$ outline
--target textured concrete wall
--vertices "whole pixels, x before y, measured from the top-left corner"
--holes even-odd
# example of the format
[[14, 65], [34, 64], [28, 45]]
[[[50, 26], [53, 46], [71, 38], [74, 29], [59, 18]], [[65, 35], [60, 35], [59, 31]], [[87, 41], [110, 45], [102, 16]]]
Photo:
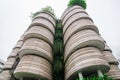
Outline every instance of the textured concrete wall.
[[118, 65], [118, 63], [117, 59], [113, 56], [112, 51], [106, 43], [105, 46], [105, 47], [103, 51], [103, 54], [105, 58], [108, 62], [110, 64], [114, 64]]
[[54, 38], [53, 34], [46, 28], [41, 26], [33, 26], [35, 27], [31, 27], [25, 34], [24, 40], [28, 40], [26, 39], [34, 37], [37, 38], [42, 39], [47, 42], [51, 45], [53, 45], [53, 43], [54, 39], [53, 41]]
[[44, 41], [40, 39], [36, 38], [31, 38], [27, 39], [23, 45], [24, 46], [20, 49], [19, 54], [19, 55], [21, 59], [24, 55], [31, 54], [41, 56], [47, 59], [52, 62], [53, 61], [52, 58], [53, 57], [52, 53], [52, 49], [50, 45]]
[[4, 70], [0, 75], [0, 80], [10, 80], [11, 76], [9, 72], [9, 70]]
[[119, 70], [118, 65], [110, 64], [110, 70], [107, 74], [108, 76], [115, 80], [120, 80], [120, 68]]
[[[68, 8], [66, 9], [63, 14], [61, 18], [63, 27], [64, 41], [64, 54], [65, 72], [65, 80], [73, 80], [75, 76], [76, 76], [80, 73], [82, 75], [87, 75], [92, 74], [98, 71], [99, 70], [104, 73], [108, 72], [110, 68], [109, 65], [102, 52], [105, 47], [104, 41], [102, 37], [99, 34], [99, 32], [97, 28], [94, 24], [93, 21], [83, 9], [79, 6], [74, 6], [70, 8]], [[99, 71], [98, 74], [99, 76]]]
[[[55, 32], [55, 26], [56, 24], [55, 23], [56, 21], [54, 17], [49, 14], [45, 13], [44, 14], [44, 15], [48, 15], [46, 16], [41, 16], [41, 14], [38, 15], [34, 18], [28, 29], [34, 26], [40, 26], [44, 27], [48, 29], [54, 34]], [[42, 14], [43, 15], [43, 12]]]
[[3, 68], [5, 70], [10, 70], [15, 62], [17, 60], [14, 58], [8, 58]]
[[69, 38], [74, 34], [79, 31], [85, 29], [90, 29], [95, 31], [98, 32], [97, 28], [96, 27], [90, 20], [85, 19], [82, 19], [78, 20], [71, 24], [67, 30], [64, 32], [67, 34], [64, 34], [64, 43], [66, 43]]
[[71, 11], [75, 9], [82, 9], [82, 10], [84, 9], [80, 6], [72, 6], [74, 7], [69, 7], [65, 10], [61, 16], [61, 19], [62, 21], [64, 17]]
[[21, 48], [14, 48], [11, 52], [8, 57], [8, 59], [14, 57], [16, 57], [18, 52], [20, 49]]
[[112, 55], [112, 51], [106, 43], [105, 45], [105, 49], [104, 47], [103, 53], [105, 58], [108, 62], [110, 66], [110, 69], [108, 73], [107, 74], [108, 76], [115, 80], [119, 80], [120, 78], [120, 69], [118, 68], [118, 64], [119, 64], [116, 58]]
[[95, 32], [91, 30], [84, 30], [80, 31], [71, 36], [70, 38], [64, 46], [65, 46], [65, 48], [64, 59], [68, 58], [70, 54], [77, 50], [77, 49], [88, 46], [91, 46], [99, 48], [101, 50], [105, 49], [104, 48], [104, 44], [102, 38]]
[[52, 68], [51, 64], [52, 63], [50, 63], [45, 59], [41, 57], [33, 55], [26, 55], [24, 56], [23, 56], [18, 65], [14, 73], [14, 75], [15, 77], [20, 79], [22, 77], [30, 78], [37, 79], [37, 78], [40, 79], [47, 79], [52, 80], [52, 75], [51, 66]]
[[[92, 74], [96, 74], [100, 75], [103, 73], [107, 73], [109, 77], [111, 77], [116, 80], [120, 80], [120, 71], [118, 68], [118, 62], [114, 56], [112, 54], [112, 50], [107, 46], [106, 42], [101, 36], [98, 29], [91, 18], [90, 18], [88, 14], [82, 7], [78, 6], [72, 6], [74, 7], [69, 7], [66, 9], [61, 17], [61, 22], [63, 26], [63, 35], [64, 54], [63, 52], [64, 62], [65, 80], [71, 80], [75, 79], [73, 78], [79, 75], [81, 77], [83, 76], [81, 75], [88, 76]], [[1, 75], [0, 73], [0, 80], [10, 80], [12, 74], [15, 78], [23, 80], [28, 78], [29, 79], [38, 79], [53, 80], [53, 74], [52, 70], [53, 66], [53, 48], [54, 42], [55, 32], [56, 20], [54, 16], [48, 13], [42, 12], [40, 14], [33, 18], [33, 19], [30, 25], [18, 41], [8, 57], [6, 62], [3, 68], [3, 71]], [[58, 57], [54, 58], [54, 59], [58, 59], [56, 58]]]
[[34, 18], [31, 23], [29, 27], [25, 33], [23, 34], [25, 35], [23, 39], [23, 45], [19, 51], [19, 55], [20, 61], [14, 72], [14, 76], [19, 79], [29, 78], [34, 79], [41, 79], [52, 80], [52, 72], [53, 56], [53, 51], [52, 51], [54, 39], [55, 32], [55, 28], [56, 22], [55, 18], [51, 15], [47, 13], [43, 12], [42, 12]]
[[107, 62], [104, 58], [100, 50], [96, 48], [92, 47], [87, 47], [80, 49], [73, 53], [72, 54], [67, 61], [65, 65], [65, 75], [66, 73], [65, 79], [69, 79], [68, 80], [71, 78], [79, 72], [83, 73], [83, 75], [90, 74], [95, 72], [99, 69], [103, 71], [101, 72], [107, 72], [109, 70], [109, 66]]
[[[23, 39], [24, 35], [22, 35], [19, 40], [18, 40], [16, 44], [9, 55], [6, 62], [5, 61], [5, 65], [3, 67], [3, 71], [1, 75], [0, 76], [0, 80], [10, 80], [11, 78], [12, 72], [10, 75], [10, 71], [11, 73], [13, 69], [13, 65], [15, 67], [14, 65], [17, 59], [18, 53], [23, 44]], [[17, 64], [16, 65], [17, 67]]]

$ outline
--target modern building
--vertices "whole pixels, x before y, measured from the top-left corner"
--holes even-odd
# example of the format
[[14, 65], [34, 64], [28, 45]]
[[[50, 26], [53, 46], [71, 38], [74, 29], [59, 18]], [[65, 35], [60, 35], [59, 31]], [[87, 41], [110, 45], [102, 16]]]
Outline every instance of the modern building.
[[101, 36], [97, 27], [89, 16], [87, 12], [80, 6], [72, 6], [74, 7], [67, 8], [62, 15], [59, 21], [51, 14], [46, 12], [42, 12], [33, 19], [30, 25], [18, 41], [17, 43], [8, 57], [7, 61], [4, 66], [3, 69], [2, 75], [0, 76], [0, 80], [73, 80], [78, 79], [82, 80], [84, 78], [94, 75], [99, 77], [103, 77], [105, 73], [110, 77], [111, 77], [116, 80], [120, 79], [120, 71], [118, 67], [118, 62], [114, 56], [112, 55], [112, 51], [108, 46], [106, 42]]
[[64, 50], [64, 54], [65, 72], [65, 80], [71, 80], [75, 79], [76, 76], [82, 80], [82, 78], [91, 76], [91, 74], [94, 75], [103, 76], [103, 74], [107, 73], [108, 76], [113, 78], [117, 80], [120, 79], [120, 71], [118, 68], [118, 62], [112, 54], [112, 52], [110, 48], [108, 46], [106, 42], [101, 36], [97, 27], [94, 23], [92, 19], [90, 18], [88, 14], [82, 7], [78, 6], [73, 6], [73, 7], [66, 9], [63, 14], [61, 18], [62, 23], [63, 27], [63, 32]]

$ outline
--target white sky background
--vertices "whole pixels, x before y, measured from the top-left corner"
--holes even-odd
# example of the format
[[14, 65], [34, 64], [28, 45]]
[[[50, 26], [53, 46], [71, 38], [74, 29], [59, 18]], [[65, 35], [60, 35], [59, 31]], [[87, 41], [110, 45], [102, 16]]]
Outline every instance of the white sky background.
[[[12, 50], [12, 49], [20, 37], [28, 27], [30, 24], [31, 20], [30, 16], [29, 18], [31, 12], [35, 12], [42, 8], [43, 7], [47, 6], [45, 5], [50, 5], [54, 10], [58, 18], [60, 17], [63, 12], [66, 8], [69, 1], [70, 0], [0, 0], [0, 58], [6, 61], [7, 57]], [[120, 0], [87, 0], [87, 10], [86, 10], [97, 26], [102, 36], [106, 41], [110, 47], [113, 51], [114, 56], [118, 58], [120, 58]]]

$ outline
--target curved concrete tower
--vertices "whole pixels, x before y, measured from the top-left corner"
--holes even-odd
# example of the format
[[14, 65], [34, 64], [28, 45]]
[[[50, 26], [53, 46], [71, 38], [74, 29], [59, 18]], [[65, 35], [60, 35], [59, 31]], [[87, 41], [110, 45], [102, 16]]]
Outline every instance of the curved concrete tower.
[[105, 58], [108, 62], [110, 66], [110, 69], [108, 73], [107, 74], [108, 76], [115, 80], [119, 80], [120, 78], [120, 69], [118, 68], [118, 64], [119, 64], [115, 57], [112, 55], [112, 51], [106, 43], [104, 50], [103, 49], [103, 53]]
[[19, 39], [14, 47], [8, 57], [6, 63], [5, 61], [5, 65], [3, 67], [3, 71], [1, 75], [0, 80], [10, 80], [14, 78], [12, 78], [13, 76], [13, 72], [19, 62], [18, 53], [23, 44], [23, 40], [24, 34], [23, 37], [22, 35], [20, 39]]
[[71, 7], [68, 7], [64, 12], [61, 18], [61, 19], [56, 20], [55, 16], [49, 13], [45, 12], [41, 12], [36, 16], [33, 19], [30, 25], [18, 41], [17, 43], [8, 57], [2, 71], [3, 71], [0, 75], [0, 80], [76, 80], [76, 78], [80, 80], [84, 80], [82, 79], [90, 76], [94, 75], [98, 77], [104, 77], [104, 74], [107, 74], [109, 78], [110, 77], [115, 80], [119, 80], [120, 78], [120, 71], [118, 67], [118, 62], [114, 56], [112, 55], [112, 51], [107, 45], [105, 41], [101, 36], [97, 27], [89, 16], [87, 12], [80, 6], [75, 6]]
[[19, 79], [38, 79], [36, 80], [41, 79], [52, 80], [52, 72], [53, 56], [52, 49], [54, 40], [55, 28], [55, 21], [56, 21], [54, 17], [50, 14], [48, 13], [42, 12], [34, 18], [31, 24], [27, 30], [24, 34], [23, 43], [24, 41], [23, 45], [19, 51], [19, 55], [20, 61], [14, 72], [14, 76]]
[[67, 8], [64, 12], [61, 18], [63, 27], [63, 31], [64, 49], [64, 54], [65, 72], [65, 80], [71, 80], [75, 79], [76, 76], [78, 76], [80, 80], [81, 80], [85, 77], [87, 77], [91, 75], [91, 74], [94, 75], [98, 74], [98, 76], [102, 77], [104, 73], [108, 72], [110, 69], [110, 67], [107, 60], [105, 58], [102, 52], [104, 50], [105, 44], [103, 39], [99, 34], [99, 32], [97, 28], [94, 24], [93, 21], [85, 11], [82, 7], [78, 6], [72, 6], [74, 7]]

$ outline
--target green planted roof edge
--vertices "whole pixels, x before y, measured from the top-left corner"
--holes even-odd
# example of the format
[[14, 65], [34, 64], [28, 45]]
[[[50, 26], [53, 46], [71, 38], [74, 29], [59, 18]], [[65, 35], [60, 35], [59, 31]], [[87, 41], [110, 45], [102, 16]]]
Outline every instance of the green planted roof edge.
[[78, 5], [85, 9], [87, 8], [86, 0], [70, 0], [68, 4], [68, 7], [72, 7], [73, 6]]
[[43, 8], [40, 10], [34, 13], [31, 13], [31, 16], [30, 16], [32, 19], [38, 15], [42, 12], [45, 12], [50, 14], [55, 17], [56, 17], [54, 11], [50, 6], [45, 6], [47, 7]]

